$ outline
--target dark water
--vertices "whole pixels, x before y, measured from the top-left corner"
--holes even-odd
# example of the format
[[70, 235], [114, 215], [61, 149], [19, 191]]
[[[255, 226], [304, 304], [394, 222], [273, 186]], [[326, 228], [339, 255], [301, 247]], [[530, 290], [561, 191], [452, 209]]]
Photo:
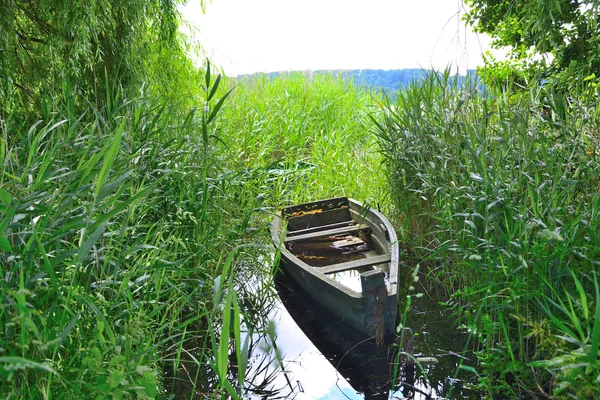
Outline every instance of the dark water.
[[[262, 346], [256, 346], [250, 358], [249, 376], [259, 382], [261, 373], [268, 382], [262, 384], [263, 394], [247, 395], [252, 398], [343, 399], [480, 399], [480, 394], [468, 388], [471, 377], [469, 373], [458, 369], [459, 362], [469, 366], [475, 365], [471, 355], [465, 351], [466, 336], [457, 331], [433, 299], [425, 297], [413, 298], [407, 322], [416, 334], [411, 344], [415, 357], [435, 357], [440, 361], [435, 365], [427, 365], [420, 368], [408, 365], [406, 359], [399, 355], [400, 340], [385, 346], [376, 347], [373, 339], [365, 339], [350, 326], [345, 324], [310, 299], [295, 282], [282, 274], [277, 274], [276, 283], [281, 303], [277, 304], [270, 316], [275, 325], [275, 345], [266, 339]], [[272, 356], [274, 345], [280, 360]]]

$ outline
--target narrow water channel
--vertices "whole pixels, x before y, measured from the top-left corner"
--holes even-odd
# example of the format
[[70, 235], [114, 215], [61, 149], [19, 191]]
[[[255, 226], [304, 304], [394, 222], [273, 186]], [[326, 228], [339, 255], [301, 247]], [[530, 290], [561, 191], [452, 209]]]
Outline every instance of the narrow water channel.
[[[275, 338], [274, 345], [265, 338], [263, 344], [255, 347], [250, 359], [250, 368], [247, 375], [258, 382], [262, 381], [260, 391], [250, 395], [251, 398], [338, 399], [480, 399], [480, 393], [469, 389], [469, 375], [457, 369], [460, 362], [466, 365], [474, 365], [473, 357], [464, 350], [466, 336], [455, 329], [436, 303], [423, 298], [413, 303], [407, 323], [417, 334], [413, 340], [414, 354], [419, 357], [435, 357], [439, 363], [418, 368], [412, 367], [401, 368], [402, 360], [398, 355], [399, 344], [377, 347], [372, 339], [366, 340], [351, 327], [340, 321], [327, 310], [314, 303], [293, 280], [281, 273], [276, 276], [276, 284], [280, 299], [269, 316], [275, 325]], [[274, 346], [281, 360], [272, 355]], [[398, 373], [394, 375], [393, 368], [400, 368]]]

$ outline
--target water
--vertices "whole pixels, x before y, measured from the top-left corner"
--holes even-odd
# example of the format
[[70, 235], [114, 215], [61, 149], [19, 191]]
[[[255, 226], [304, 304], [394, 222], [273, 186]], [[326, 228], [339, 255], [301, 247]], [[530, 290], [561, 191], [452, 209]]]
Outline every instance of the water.
[[[247, 394], [253, 398], [338, 399], [446, 399], [480, 399], [480, 394], [468, 388], [470, 376], [464, 371], [457, 372], [457, 366], [461, 361], [466, 365], [474, 365], [471, 354], [464, 351], [466, 336], [456, 330], [434, 301], [429, 301], [425, 298], [413, 300], [407, 323], [417, 333], [413, 342], [415, 355], [422, 357], [436, 357], [440, 363], [423, 367], [423, 371], [410, 367], [403, 367], [403, 359], [398, 356], [399, 343], [377, 347], [372, 339], [368, 340], [307, 297], [294, 281], [280, 274], [276, 278], [278, 292], [281, 300], [273, 309], [269, 316], [275, 324], [275, 337], [274, 344], [264, 335], [261, 345], [255, 347], [250, 359], [251, 365], [247, 374], [257, 383], [261, 376], [265, 381], [260, 386], [264, 394]], [[393, 368], [401, 369], [400, 382], [392, 382]], [[275, 355], [272, 347], [276, 347], [280, 360]]]

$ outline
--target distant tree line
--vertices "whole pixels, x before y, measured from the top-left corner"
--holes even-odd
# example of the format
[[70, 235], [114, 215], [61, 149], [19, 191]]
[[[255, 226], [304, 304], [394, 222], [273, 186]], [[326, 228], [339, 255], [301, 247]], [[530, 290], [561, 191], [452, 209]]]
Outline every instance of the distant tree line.
[[[251, 79], [257, 76], [264, 76], [268, 79], [276, 78], [283, 75], [295, 73], [303, 73], [308, 75], [331, 74], [335, 77], [340, 77], [345, 80], [352, 81], [355, 85], [364, 86], [389, 93], [395, 93], [400, 89], [407, 86], [414, 81], [420, 81], [428, 74], [434, 73], [433, 71], [420, 68], [411, 68], [407, 69], [396, 69], [390, 70], [372, 69], [334, 70], [298, 71], [292, 72], [274, 72], [263, 74], [262, 73], [241, 75], [236, 78], [243, 80], [246, 79]], [[475, 74], [475, 70], [469, 70], [467, 73], [471, 75]], [[459, 76], [459, 79], [464, 79], [464, 76]]]
[[355, 84], [385, 89], [387, 91], [392, 91], [394, 92], [401, 88], [406, 86], [412, 81], [421, 81], [429, 71], [418, 68], [412, 69], [400, 69], [388, 70], [374, 69], [354, 70], [340, 71], [343, 77], [353, 80]]

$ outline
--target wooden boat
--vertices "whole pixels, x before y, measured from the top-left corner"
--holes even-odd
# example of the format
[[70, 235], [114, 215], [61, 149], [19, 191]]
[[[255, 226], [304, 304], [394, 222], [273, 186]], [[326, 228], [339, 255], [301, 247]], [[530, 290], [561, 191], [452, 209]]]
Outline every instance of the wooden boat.
[[[273, 243], [280, 252], [280, 265], [305, 291], [326, 308], [364, 334], [375, 337], [379, 345], [395, 331], [398, 299], [397, 288], [399, 249], [396, 234], [388, 220], [379, 212], [362, 206], [359, 202], [343, 197], [296, 205], [285, 208], [276, 215], [271, 226], [271, 235]], [[359, 281], [359, 285], [350, 285], [351, 280]]]

